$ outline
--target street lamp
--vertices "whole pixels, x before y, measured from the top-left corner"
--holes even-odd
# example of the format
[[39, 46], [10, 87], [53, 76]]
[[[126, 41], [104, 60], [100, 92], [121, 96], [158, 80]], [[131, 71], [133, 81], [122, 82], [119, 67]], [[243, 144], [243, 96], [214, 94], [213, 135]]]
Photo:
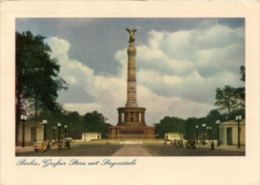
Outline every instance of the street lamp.
[[56, 126], [54, 126], [53, 128], [52, 126], [53, 134], [53, 140], [55, 143], [55, 134]]
[[[208, 138], [209, 136], [209, 127], [207, 127], [208, 134]], [[207, 139], [209, 140], [209, 138]]]
[[44, 126], [44, 142], [46, 139], [46, 130], [47, 120], [43, 120], [42, 122]]
[[24, 128], [25, 130], [25, 121], [27, 120], [27, 116], [25, 115], [21, 115], [21, 119], [23, 123], [23, 129], [22, 142], [22, 147], [24, 147], [25, 146], [24, 141], [24, 137], [25, 133]]
[[66, 135], [67, 125], [64, 126], [65, 132], [65, 141], [66, 139]]
[[216, 121], [217, 127], [217, 146], [219, 146], [219, 130], [220, 120], [218, 120]]
[[236, 120], [238, 123], [238, 148], [240, 148], [240, 121], [242, 120], [242, 116], [241, 115], [237, 115], [239, 116], [236, 116]]
[[196, 125], [196, 135], [197, 145], [198, 143], [198, 125]]
[[59, 123], [57, 124], [58, 128], [58, 149], [60, 150], [61, 149], [60, 146], [60, 131], [61, 123]]
[[209, 144], [210, 142], [210, 136], [212, 127], [209, 127]]
[[203, 130], [203, 145], [205, 145], [205, 130], [206, 124], [202, 124]]

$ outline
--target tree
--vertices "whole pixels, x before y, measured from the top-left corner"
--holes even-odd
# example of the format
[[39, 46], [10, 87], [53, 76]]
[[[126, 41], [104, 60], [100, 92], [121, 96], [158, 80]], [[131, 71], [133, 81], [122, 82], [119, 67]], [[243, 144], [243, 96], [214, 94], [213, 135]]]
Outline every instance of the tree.
[[245, 66], [241, 66], [240, 69], [241, 79], [240, 80], [245, 82]]
[[188, 118], [185, 122], [185, 139], [195, 139], [196, 135], [195, 136], [196, 132], [196, 125], [200, 126], [199, 127], [198, 134], [198, 136], [202, 135], [202, 125], [203, 123], [207, 123], [205, 117], [200, 118], [190, 117], [192, 118]]
[[237, 89], [227, 85], [222, 89], [218, 88], [216, 90], [216, 99], [217, 101], [215, 103], [216, 106], [220, 106], [219, 110], [222, 110], [227, 109], [228, 111], [228, 116], [230, 119], [230, 114], [232, 110], [233, 110], [239, 106], [238, 99], [239, 99], [239, 95]]
[[[65, 132], [64, 126], [67, 125], [67, 137], [71, 137], [74, 139], [81, 139], [82, 137], [82, 133], [87, 132], [96, 132], [101, 133], [102, 137], [103, 138], [107, 138], [108, 128], [110, 124], [105, 122], [106, 120], [104, 116], [96, 111], [95, 111], [91, 113], [87, 113], [83, 116], [81, 116], [78, 112], [74, 111], [73, 112], [62, 110], [64, 111], [42, 111], [38, 118], [41, 120], [47, 120], [48, 122], [47, 127], [46, 125], [47, 135], [47, 139], [52, 140], [53, 138], [53, 129], [52, 129], [55, 125], [57, 128], [57, 123], [61, 123], [61, 125], [60, 134], [63, 139]], [[37, 119], [33, 117], [34, 118], [31, 118], [32, 121], [36, 121]], [[56, 139], [57, 137], [57, 129], [56, 131]]]
[[86, 132], [97, 132], [101, 133], [102, 137], [103, 138], [107, 138], [108, 128], [110, 124], [106, 123], [105, 123], [107, 119], [100, 113], [96, 112], [98, 111], [94, 111], [91, 113], [86, 113], [83, 117], [83, 131]]
[[244, 118], [245, 120], [245, 109], [243, 108], [239, 109], [236, 109], [231, 112], [231, 114], [230, 118], [234, 120], [235, 120], [237, 115], [241, 115], [243, 120]]
[[[213, 139], [216, 139], [217, 138], [217, 134], [216, 132], [217, 128], [216, 121], [219, 120], [221, 121], [219, 122], [222, 122], [226, 121], [227, 114], [222, 114], [216, 109], [214, 109], [210, 111], [206, 117], [205, 123], [207, 124], [207, 127], [211, 127], [212, 129], [211, 136], [209, 136]], [[232, 112], [231, 113], [232, 115]]]
[[155, 134], [158, 134], [158, 138], [164, 138], [165, 134], [169, 132], [175, 132], [184, 133], [185, 125], [185, 120], [176, 117], [172, 117], [166, 116], [158, 123], [154, 124], [155, 128]]
[[222, 115], [221, 114], [218, 110], [214, 109], [210, 111], [207, 116], [206, 115], [207, 120], [221, 120], [222, 119]]
[[238, 97], [237, 100], [238, 98], [238, 103], [240, 107], [244, 108], [245, 106], [245, 87], [238, 87], [236, 90], [236, 92]]
[[[240, 103], [242, 107], [245, 107], [245, 87], [241, 87], [237, 88], [237, 93], [239, 94], [240, 100], [242, 100]], [[245, 66], [241, 66], [240, 69], [241, 78], [239, 79], [244, 82], [245, 82]]]
[[[28, 31], [25, 33], [16, 33], [16, 130], [18, 125], [20, 116], [20, 112], [22, 111], [22, 101], [27, 100], [30, 104], [34, 106], [35, 112], [35, 116], [37, 117], [39, 108], [52, 111], [57, 110], [61, 108], [60, 104], [56, 102], [58, 95], [58, 91], [64, 89], [66, 90], [69, 87], [66, 81], [59, 77], [58, 74], [60, 69], [60, 65], [58, 64], [58, 60], [50, 57], [51, 50], [49, 46], [44, 42], [45, 37], [39, 35], [35, 36], [30, 32]], [[16, 131], [16, 137], [18, 132]]]

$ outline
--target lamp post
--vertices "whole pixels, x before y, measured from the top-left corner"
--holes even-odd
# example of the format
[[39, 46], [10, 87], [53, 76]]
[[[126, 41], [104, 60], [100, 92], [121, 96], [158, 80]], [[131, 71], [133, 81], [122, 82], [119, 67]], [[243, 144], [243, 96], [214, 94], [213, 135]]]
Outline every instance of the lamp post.
[[65, 132], [65, 141], [66, 139], [66, 135], [67, 125], [64, 126]]
[[205, 130], [206, 124], [202, 124], [203, 130], [203, 145], [205, 145]]
[[198, 125], [196, 125], [196, 135], [197, 145], [198, 143]]
[[58, 128], [58, 149], [60, 150], [61, 149], [60, 146], [60, 131], [61, 123], [59, 123], [57, 124]]
[[24, 141], [25, 129], [24, 131], [25, 127], [25, 121], [27, 120], [27, 116], [25, 115], [21, 115], [21, 119], [23, 123], [23, 129], [22, 142], [22, 147], [24, 147], [25, 146]]
[[44, 141], [46, 141], [46, 130], [47, 120], [43, 120], [42, 122], [44, 126]]
[[[208, 136], [209, 137], [209, 127], [207, 127], [208, 134], [207, 132]], [[208, 137], [208, 141], [209, 139]]]
[[210, 136], [212, 127], [209, 127], [209, 144], [210, 142]]
[[219, 130], [220, 120], [218, 120], [216, 121], [217, 129], [217, 146], [219, 146]]
[[236, 120], [238, 123], [238, 148], [240, 148], [240, 121], [242, 120], [242, 116], [241, 115], [237, 115], [239, 116], [236, 116]]
[[53, 134], [52, 141], [53, 139], [52, 144], [56, 143], [55, 142], [55, 134], [56, 126], [54, 126], [53, 128], [52, 126]]
[[108, 144], [108, 134], [106, 134], [107, 138], [106, 144]]

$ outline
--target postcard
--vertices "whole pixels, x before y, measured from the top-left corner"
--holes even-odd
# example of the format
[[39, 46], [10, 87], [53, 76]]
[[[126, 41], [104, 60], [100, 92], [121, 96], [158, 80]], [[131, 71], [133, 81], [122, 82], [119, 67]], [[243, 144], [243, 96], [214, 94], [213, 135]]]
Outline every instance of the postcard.
[[4, 1], [1, 8], [1, 184], [138, 184], [259, 184], [259, 178], [259, 72], [259, 2], [136, 2], [128, 1], [86, 2], [82, 1], [74, 2], [56, 1], [40, 2]]

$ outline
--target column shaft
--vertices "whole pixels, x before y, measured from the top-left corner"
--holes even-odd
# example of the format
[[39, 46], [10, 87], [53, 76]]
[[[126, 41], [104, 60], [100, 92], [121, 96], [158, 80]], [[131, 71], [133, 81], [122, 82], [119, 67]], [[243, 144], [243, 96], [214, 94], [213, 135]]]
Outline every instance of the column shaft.
[[127, 84], [127, 100], [126, 107], [137, 107], [136, 98], [136, 70], [135, 61], [136, 49], [135, 49], [133, 44], [130, 44], [128, 50], [127, 49], [128, 57], [128, 67]]
[[130, 112], [128, 112], [128, 122], [130, 122]]
[[141, 122], [144, 123], [144, 113], [142, 111], [141, 116]]

